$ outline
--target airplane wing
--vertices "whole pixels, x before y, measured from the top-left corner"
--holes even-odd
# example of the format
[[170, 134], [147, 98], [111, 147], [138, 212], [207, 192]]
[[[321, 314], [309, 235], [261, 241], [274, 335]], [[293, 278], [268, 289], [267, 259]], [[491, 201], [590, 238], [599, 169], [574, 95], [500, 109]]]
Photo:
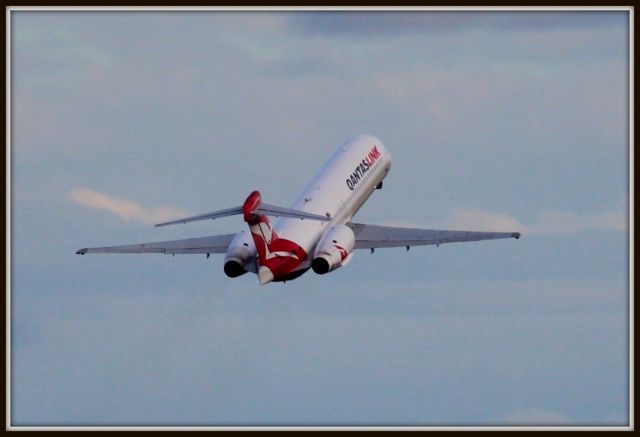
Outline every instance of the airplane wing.
[[520, 233], [516, 232], [491, 232], [459, 231], [424, 229], [406, 228], [382, 226], [353, 223], [346, 224], [353, 230], [356, 238], [355, 248], [358, 249], [394, 247], [403, 247], [423, 245], [437, 245], [445, 243], [473, 241], [508, 238], [520, 238]]
[[80, 249], [75, 253], [82, 255], [89, 253], [152, 253], [175, 254], [184, 254], [225, 253], [229, 244], [236, 234], [219, 235], [168, 241], [137, 244], [104, 247], [84, 248]]

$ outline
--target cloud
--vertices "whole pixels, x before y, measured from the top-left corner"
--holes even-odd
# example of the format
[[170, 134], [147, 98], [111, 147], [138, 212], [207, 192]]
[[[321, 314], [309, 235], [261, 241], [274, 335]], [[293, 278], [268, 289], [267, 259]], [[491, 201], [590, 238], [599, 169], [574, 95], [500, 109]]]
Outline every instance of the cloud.
[[588, 215], [581, 215], [566, 211], [554, 210], [540, 212], [534, 222], [528, 225], [522, 223], [516, 218], [506, 214], [494, 213], [473, 208], [462, 208], [453, 210], [445, 220], [437, 226], [452, 229], [465, 229], [483, 231], [516, 231], [528, 234], [569, 234], [594, 230], [602, 230], [627, 231], [628, 223], [626, 215], [622, 212], [612, 211]]
[[147, 208], [133, 201], [115, 198], [89, 189], [81, 188], [73, 188], [70, 193], [71, 199], [80, 204], [90, 208], [99, 209], [105, 209], [114, 214], [127, 221], [132, 220], [141, 222], [145, 224], [153, 224], [189, 215], [189, 213], [179, 209], [164, 207]]
[[591, 28], [607, 26], [621, 23], [629, 13], [625, 11], [531, 11], [524, 12], [502, 11], [442, 11], [430, 10], [432, 11], [344, 12], [316, 12], [291, 16], [291, 25], [293, 29], [302, 33], [313, 35], [321, 34], [326, 35], [375, 36], [416, 32], [433, 34], [435, 33], [468, 31], [475, 28], [488, 29], [496, 29], [500, 31], [515, 31], [542, 30], [560, 28]]
[[543, 212], [539, 214], [538, 220], [534, 228], [535, 232], [548, 234], [555, 233], [563, 233], [580, 232], [590, 230], [608, 230], [625, 231], [628, 229], [627, 218], [623, 213], [617, 212], [605, 212], [593, 215], [580, 215], [563, 211], [554, 210]]
[[500, 231], [519, 232], [528, 233], [531, 229], [521, 223], [515, 218], [504, 214], [487, 212], [479, 209], [467, 208], [462, 208], [453, 210], [447, 219], [443, 222], [441, 227], [446, 227], [450, 229], [465, 229], [483, 231]]

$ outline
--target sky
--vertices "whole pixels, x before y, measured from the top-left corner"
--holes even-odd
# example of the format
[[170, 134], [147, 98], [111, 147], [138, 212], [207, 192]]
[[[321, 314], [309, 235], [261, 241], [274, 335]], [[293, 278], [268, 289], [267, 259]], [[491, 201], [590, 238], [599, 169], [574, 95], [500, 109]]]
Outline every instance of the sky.
[[[629, 12], [619, 11], [489, 12], [485, 11], [305, 12], [11, 11], [11, 424], [15, 426], [389, 426], [622, 426], [629, 423]], [[394, 165], [383, 185], [354, 217], [360, 223], [431, 228], [522, 232], [523, 238], [433, 246], [357, 252], [349, 265], [323, 276], [310, 272], [293, 281], [259, 286], [255, 274], [232, 279], [223, 275], [223, 256], [178, 255], [74, 255], [77, 248], [167, 240], [241, 231], [244, 224], [236, 217], [163, 228], [151, 226], [162, 220], [239, 205], [256, 188], [268, 203], [288, 206], [342, 141], [361, 132], [378, 136], [392, 155]]]

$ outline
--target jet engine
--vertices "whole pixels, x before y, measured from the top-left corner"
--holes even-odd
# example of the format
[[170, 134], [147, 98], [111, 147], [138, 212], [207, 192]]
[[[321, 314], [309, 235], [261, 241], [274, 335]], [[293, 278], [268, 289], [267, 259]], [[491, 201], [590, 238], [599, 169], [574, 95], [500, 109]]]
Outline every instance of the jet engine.
[[248, 231], [244, 230], [235, 235], [228, 247], [225, 256], [224, 271], [227, 276], [233, 278], [243, 275], [249, 271], [256, 272], [256, 248], [252, 237]]
[[312, 264], [312, 268], [316, 274], [325, 274], [336, 269], [350, 261], [355, 244], [355, 237], [353, 231], [345, 225], [337, 225], [328, 232], [325, 235], [317, 245]]

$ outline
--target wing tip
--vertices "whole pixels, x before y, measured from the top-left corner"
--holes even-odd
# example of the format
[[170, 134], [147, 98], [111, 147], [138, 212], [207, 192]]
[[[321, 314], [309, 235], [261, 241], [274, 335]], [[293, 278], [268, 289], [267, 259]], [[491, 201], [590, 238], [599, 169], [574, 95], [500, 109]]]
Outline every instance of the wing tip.
[[[185, 224], [190, 221], [188, 220], [174, 220], [176, 221], [172, 221], [155, 224], [154, 227], [161, 227], [178, 224]], [[214, 220], [214, 218], [211, 219]]]
[[83, 255], [87, 253], [88, 249], [89, 248], [83, 248], [78, 250], [77, 249], [76, 254]]
[[513, 232], [515, 233], [512, 233], [512, 237], [516, 239], [519, 239], [521, 237], [521, 233], [517, 232]]
[[179, 220], [174, 220], [172, 221], [165, 222], [154, 224], [154, 227], [162, 227], [170, 225], [172, 225], [180, 223], [187, 223]]

